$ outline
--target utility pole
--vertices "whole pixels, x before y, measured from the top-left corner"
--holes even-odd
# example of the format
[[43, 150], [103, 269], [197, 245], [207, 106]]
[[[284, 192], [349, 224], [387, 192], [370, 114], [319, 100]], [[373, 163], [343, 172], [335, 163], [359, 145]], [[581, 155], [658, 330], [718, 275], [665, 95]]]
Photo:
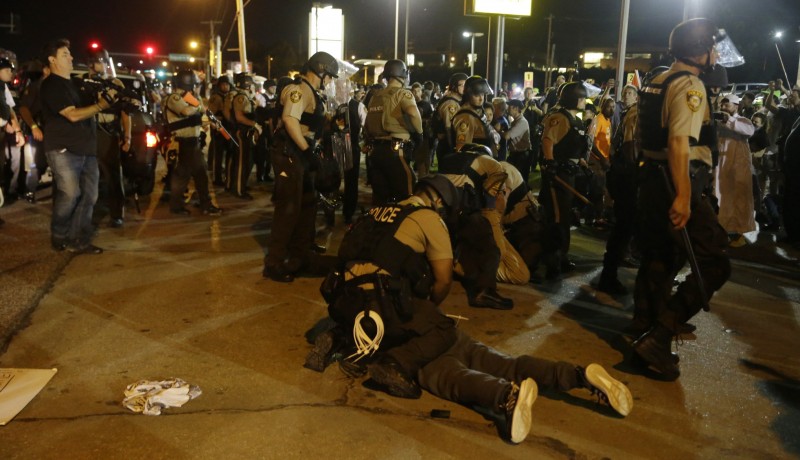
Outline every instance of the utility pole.
[[546, 60], [545, 64], [546, 68], [545, 73], [545, 86], [544, 90], [550, 87], [551, 81], [551, 66], [552, 68], [551, 55], [552, 23], [554, 17], [551, 13], [547, 18], [548, 24], [547, 46], [546, 53]]
[[241, 72], [248, 72], [247, 64], [246, 41], [244, 11], [243, 0], [236, 0], [238, 27], [239, 49], [241, 68]]
[[212, 76], [217, 77], [221, 74], [221, 51], [217, 45], [217, 40], [215, 32], [215, 24], [221, 24], [221, 21], [216, 21], [213, 20], [209, 21], [201, 21], [201, 24], [208, 24], [210, 28], [209, 43], [209, 54], [207, 74], [210, 78]]
[[618, 63], [615, 86], [615, 100], [620, 102], [622, 94], [621, 88], [623, 88], [625, 84], [625, 71], [626, 49], [629, 16], [630, 0], [622, 0], [620, 16], [620, 24], [618, 52]]

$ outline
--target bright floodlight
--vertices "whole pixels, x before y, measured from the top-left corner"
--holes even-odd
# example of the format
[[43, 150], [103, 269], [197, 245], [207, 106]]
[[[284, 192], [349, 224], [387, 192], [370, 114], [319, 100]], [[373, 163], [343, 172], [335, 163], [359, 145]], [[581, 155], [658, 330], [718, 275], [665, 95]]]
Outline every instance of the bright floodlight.
[[781, 38], [783, 34], [783, 32], [781, 31], [777, 31], [776, 33], [775, 31], [774, 37], [777, 38]]
[[469, 32], [464, 31], [462, 35], [465, 37], [469, 37], [473, 34]]

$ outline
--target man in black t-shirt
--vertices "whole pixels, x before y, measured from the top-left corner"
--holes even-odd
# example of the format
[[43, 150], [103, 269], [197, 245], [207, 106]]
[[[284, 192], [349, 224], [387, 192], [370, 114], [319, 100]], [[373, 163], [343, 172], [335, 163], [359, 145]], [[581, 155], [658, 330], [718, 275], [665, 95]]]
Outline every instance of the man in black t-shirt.
[[45, 56], [53, 73], [43, 81], [40, 89], [42, 109], [45, 125], [44, 140], [47, 159], [53, 172], [57, 190], [54, 199], [51, 226], [51, 242], [55, 250], [60, 251], [65, 249], [75, 253], [88, 254], [100, 254], [104, 250], [90, 243], [93, 233], [92, 218], [93, 207], [97, 199], [99, 173], [96, 155], [97, 149], [95, 115], [111, 106], [116, 96], [115, 90], [106, 92], [106, 98], [100, 97], [95, 101], [83, 99], [70, 79], [73, 59], [69, 49], [69, 41], [60, 38], [45, 46]]

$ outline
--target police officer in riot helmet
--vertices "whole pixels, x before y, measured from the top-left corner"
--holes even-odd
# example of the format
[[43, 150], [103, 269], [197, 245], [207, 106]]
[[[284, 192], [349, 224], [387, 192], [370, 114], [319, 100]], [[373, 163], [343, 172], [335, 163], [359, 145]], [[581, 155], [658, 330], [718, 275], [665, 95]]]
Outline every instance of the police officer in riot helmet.
[[490, 148], [494, 157], [497, 153], [497, 146], [491, 131], [490, 121], [484, 112], [484, 103], [487, 97], [492, 95], [492, 91], [486, 79], [479, 76], [472, 76], [467, 79], [464, 85], [464, 93], [461, 108], [453, 118], [452, 122], [454, 138], [452, 142], [456, 149], [460, 149], [463, 145], [474, 143], [484, 145]]
[[[104, 214], [97, 209], [106, 207], [110, 218], [110, 226], [116, 228], [123, 226], [125, 197], [122, 175], [121, 153], [128, 153], [131, 147], [131, 116], [118, 104], [97, 114], [96, 119], [98, 127], [98, 165], [100, 173], [99, 194], [93, 218], [98, 219]], [[109, 83], [120, 90], [125, 88], [121, 81], [108, 75], [108, 67], [112, 65], [108, 52], [104, 49], [91, 49], [88, 64], [89, 69], [84, 78], [99, 82], [105, 86]]]
[[[628, 331], [635, 335], [643, 334], [633, 343], [634, 361], [654, 367], [666, 381], [677, 379], [681, 373], [677, 361], [671, 350], [672, 337], [691, 328], [687, 323], [710, 299], [713, 293], [722, 287], [730, 275], [731, 266], [726, 250], [728, 241], [704, 190], [708, 186], [713, 160], [709, 143], [717, 140], [702, 135], [702, 127], [710, 122], [710, 112], [702, 75], [712, 71], [714, 64], [735, 65], [743, 61], [728, 37], [708, 19], [698, 18], [683, 22], [674, 28], [669, 39], [670, 53], [675, 59], [669, 70], [655, 77], [644, 87], [639, 105], [639, 121], [644, 166], [641, 170], [638, 217], [640, 221], [639, 244], [643, 257], [636, 281], [634, 320]], [[700, 273], [691, 273], [672, 295], [672, 280], [690, 255], [690, 249], [694, 252]], [[684, 239], [691, 241], [691, 248], [684, 245]]]
[[173, 93], [167, 98], [164, 111], [167, 123], [178, 144], [178, 151], [177, 162], [171, 178], [170, 211], [174, 214], [189, 216], [191, 212], [184, 206], [184, 194], [190, 179], [194, 180], [196, 189], [199, 196], [201, 212], [207, 215], [219, 215], [222, 211], [211, 202], [206, 167], [200, 145], [200, 136], [202, 124], [202, 115], [206, 110], [201, 101], [194, 95], [199, 81], [192, 70], [181, 70], [172, 76]]
[[[306, 366], [321, 372], [328, 363], [333, 344], [348, 341], [353, 335], [353, 329], [361, 327], [372, 336], [376, 336], [374, 327], [355, 318], [367, 308], [366, 317], [379, 316], [384, 330], [379, 346], [380, 353], [372, 358], [367, 368], [370, 377], [392, 396], [419, 399], [421, 391], [416, 381], [417, 371], [455, 343], [456, 336], [454, 322], [442, 314], [438, 307], [448, 294], [452, 283], [453, 257], [451, 241], [442, 217], [457, 212], [457, 190], [445, 176], [433, 174], [422, 178], [415, 186], [413, 195], [397, 203], [374, 207], [348, 230], [341, 243], [338, 256], [339, 268], [328, 276], [338, 280], [343, 289], [327, 292], [325, 282], [321, 290], [329, 304], [329, 315], [339, 325], [336, 329], [325, 333], [315, 341], [315, 347], [306, 360]], [[370, 356], [369, 350], [360, 349], [356, 355]]]
[[255, 121], [254, 81], [252, 76], [243, 72], [235, 75], [234, 80], [238, 93], [233, 97], [231, 111], [236, 127], [236, 134], [239, 147], [229, 163], [230, 167], [228, 174], [228, 187], [233, 194], [241, 199], [251, 200], [252, 196], [247, 191], [247, 184], [252, 169], [253, 161], [252, 157], [257, 139], [264, 132], [261, 124]]
[[455, 150], [455, 146], [452, 142], [454, 137], [452, 130], [452, 119], [460, 108], [464, 92], [464, 86], [466, 81], [469, 77], [463, 73], [455, 73], [450, 77], [447, 90], [436, 106], [436, 111], [433, 122], [433, 128], [438, 139], [436, 155], [439, 160], [445, 155], [451, 153]]
[[310, 251], [314, 243], [317, 197], [312, 174], [319, 168], [319, 158], [316, 150], [322, 139], [325, 120], [325, 103], [319, 91], [333, 78], [337, 78], [339, 70], [337, 59], [325, 52], [318, 52], [311, 56], [304, 66], [300, 77], [287, 85], [280, 91], [281, 125], [277, 130], [271, 154], [275, 178], [272, 200], [275, 207], [273, 221], [263, 273], [264, 277], [281, 282], [292, 282], [296, 274], [308, 270], [314, 271], [314, 254]]
[[[225, 183], [223, 174], [226, 164], [229, 140], [225, 138], [221, 132], [216, 129], [212, 129], [211, 141], [209, 147], [209, 162], [211, 177], [215, 186], [225, 186]], [[219, 120], [224, 120], [224, 113], [223, 113], [225, 97], [231, 90], [231, 83], [228, 75], [223, 75], [218, 78], [212, 90], [208, 103], [208, 110]]]
[[573, 196], [564, 184], [574, 188], [575, 181], [574, 177], [581, 166], [586, 167], [585, 158], [589, 148], [583, 121], [576, 115], [584, 111], [587, 93], [582, 81], [566, 83], [560, 87], [557, 109], [550, 112], [543, 121], [544, 129], [542, 136], [542, 185], [540, 194], [548, 230], [546, 234], [549, 241], [546, 252], [543, 256], [547, 270], [545, 277], [553, 280], [562, 273], [574, 270], [575, 266], [568, 258], [570, 243], [570, 231]]
[[386, 62], [382, 76], [386, 83], [386, 88], [376, 90], [369, 102], [365, 126], [365, 134], [368, 144], [371, 149], [369, 175], [373, 191], [372, 204], [384, 204], [391, 201], [402, 200], [411, 194], [416, 178], [408, 163], [413, 153], [415, 144], [422, 142], [422, 119], [412, 93], [405, 87], [408, 77], [408, 69], [403, 61], [394, 59]]

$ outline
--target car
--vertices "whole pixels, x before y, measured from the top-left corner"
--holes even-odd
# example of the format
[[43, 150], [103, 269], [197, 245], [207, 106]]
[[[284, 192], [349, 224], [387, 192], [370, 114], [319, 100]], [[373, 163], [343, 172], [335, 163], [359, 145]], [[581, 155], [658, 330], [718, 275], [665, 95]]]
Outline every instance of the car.
[[745, 92], [750, 92], [757, 95], [759, 93], [766, 90], [768, 87], [768, 83], [732, 83], [727, 86], [723, 92], [728, 94], [733, 93], [741, 97]]

